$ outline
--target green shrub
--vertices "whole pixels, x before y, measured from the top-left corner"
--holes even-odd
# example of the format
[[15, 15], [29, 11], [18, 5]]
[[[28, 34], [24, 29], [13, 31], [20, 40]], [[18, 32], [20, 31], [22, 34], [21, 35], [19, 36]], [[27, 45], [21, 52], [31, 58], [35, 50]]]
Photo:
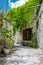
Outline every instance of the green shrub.
[[12, 49], [14, 47], [14, 43], [13, 39], [7, 38], [5, 38], [5, 42], [4, 46], [5, 48]]
[[37, 47], [37, 43], [36, 36], [35, 33], [32, 37], [32, 40], [28, 43], [30, 47], [36, 48]]
[[30, 47], [36, 48], [37, 46], [36, 42], [31, 41], [28, 43]]

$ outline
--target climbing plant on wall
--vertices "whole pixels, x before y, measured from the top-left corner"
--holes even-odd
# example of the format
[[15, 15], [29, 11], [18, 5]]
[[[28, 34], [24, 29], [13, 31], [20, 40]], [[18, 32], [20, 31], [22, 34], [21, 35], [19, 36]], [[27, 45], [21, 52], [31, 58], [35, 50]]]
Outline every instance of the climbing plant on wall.
[[36, 12], [36, 5], [39, 5], [39, 0], [28, 0], [28, 2], [27, 2], [22, 6], [15, 8], [11, 9], [7, 14], [7, 16], [6, 14], [7, 18], [9, 18], [11, 20], [14, 27], [14, 31], [17, 29], [21, 29], [27, 25], [27, 23], [29, 23], [33, 22], [34, 18], [35, 20]]
[[3, 17], [1, 13], [0, 14], [0, 30], [2, 28], [3, 24]]

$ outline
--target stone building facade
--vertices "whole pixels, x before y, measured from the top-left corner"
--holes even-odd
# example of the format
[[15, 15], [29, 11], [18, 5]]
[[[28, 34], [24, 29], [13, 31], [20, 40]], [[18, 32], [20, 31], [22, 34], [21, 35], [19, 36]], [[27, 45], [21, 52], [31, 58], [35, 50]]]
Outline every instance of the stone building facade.
[[42, 49], [43, 49], [43, 2], [42, 2], [40, 10], [40, 15], [38, 19], [38, 24], [37, 35], [37, 39], [38, 47]]
[[[39, 21], [35, 21], [35, 25], [34, 25], [33, 30], [34, 32], [34, 28], [35, 29], [37, 37], [37, 41], [38, 47], [42, 49], [43, 51], [43, 1], [40, 8], [40, 10], [38, 20]], [[36, 26], [36, 22], [37, 24], [37, 29]], [[23, 35], [23, 34], [22, 33], [22, 35]], [[22, 39], [23, 39], [23, 38], [22, 37]]]

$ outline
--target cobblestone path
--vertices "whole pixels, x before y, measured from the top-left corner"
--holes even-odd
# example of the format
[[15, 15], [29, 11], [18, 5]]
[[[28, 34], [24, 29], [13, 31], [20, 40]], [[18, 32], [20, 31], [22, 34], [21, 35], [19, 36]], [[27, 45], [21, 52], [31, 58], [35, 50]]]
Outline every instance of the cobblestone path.
[[0, 57], [0, 65], [43, 65], [43, 55], [41, 49], [38, 48], [38, 49], [29, 48], [25, 47], [16, 47], [15, 50], [16, 51], [14, 51], [5, 57]]

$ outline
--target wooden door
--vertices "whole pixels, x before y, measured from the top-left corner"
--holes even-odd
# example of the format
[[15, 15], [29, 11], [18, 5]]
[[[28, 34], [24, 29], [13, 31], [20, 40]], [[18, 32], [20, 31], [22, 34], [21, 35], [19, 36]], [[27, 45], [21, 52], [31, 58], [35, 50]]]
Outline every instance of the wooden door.
[[23, 30], [23, 40], [31, 40], [32, 30], [32, 28], [27, 29]]

